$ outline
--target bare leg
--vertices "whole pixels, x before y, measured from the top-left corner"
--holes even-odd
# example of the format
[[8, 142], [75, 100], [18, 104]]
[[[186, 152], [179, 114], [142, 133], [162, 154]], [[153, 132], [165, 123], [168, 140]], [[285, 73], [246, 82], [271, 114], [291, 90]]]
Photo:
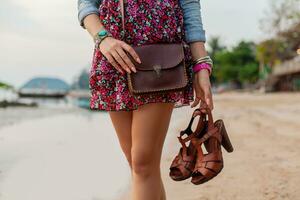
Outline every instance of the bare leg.
[[[131, 133], [132, 115], [132, 111], [119, 111], [117, 112], [113, 111], [109, 111], [109, 114], [114, 127], [118, 137], [121, 148], [126, 158], [127, 159], [131, 169], [132, 169], [131, 158], [131, 150], [132, 146], [131, 139]], [[162, 180], [161, 181], [161, 196], [160, 200], [166, 200], [166, 195]]]
[[161, 180], [161, 196], [160, 200], [166, 200], [166, 194], [165, 190], [162, 179]]
[[139, 109], [133, 111], [132, 126], [132, 146], [131, 150], [132, 162], [132, 173], [133, 183], [132, 194], [133, 200], [158, 200], [165, 199], [165, 197], [162, 198], [164, 191], [163, 184], [161, 179], [160, 164], [162, 150], [165, 138], [169, 125], [174, 103], [149, 103], [139, 107]]
[[118, 137], [121, 148], [127, 159], [130, 166], [131, 168], [131, 149], [132, 145], [131, 140], [131, 133], [132, 115], [132, 111], [110, 111], [109, 114], [113, 124]]

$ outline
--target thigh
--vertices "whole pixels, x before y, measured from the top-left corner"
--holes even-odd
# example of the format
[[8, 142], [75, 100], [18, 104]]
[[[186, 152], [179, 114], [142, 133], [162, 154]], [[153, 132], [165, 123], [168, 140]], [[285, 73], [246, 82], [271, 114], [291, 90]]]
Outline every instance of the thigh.
[[159, 163], [160, 161], [162, 149], [167, 131], [168, 131], [169, 124], [172, 112], [174, 107], [174, 103], [149, 103], [139, 107], [139, 109], [133, 111], [132, 132], [132, 157], [133, 161], [135, 160], [149, 162], [149, 160]]
[[113, 125], [117, 134], [119, 141], [121, 147], [124, 152], [124, 153], [129, 155], [131, 151], [131, 144], [132, 146], [131, 139], [131, 133], [132, 115], [132, 111], [109, 111], [109, 114]]

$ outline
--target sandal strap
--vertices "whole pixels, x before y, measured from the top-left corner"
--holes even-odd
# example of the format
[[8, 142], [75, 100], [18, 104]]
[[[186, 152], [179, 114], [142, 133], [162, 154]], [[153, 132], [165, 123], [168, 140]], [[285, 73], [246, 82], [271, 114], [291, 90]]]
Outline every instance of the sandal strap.
[[205, 155], [204, 156], [202, 160], [202, 162], [218, 162], [223, 160], [222, 156], [222, 152], [220, 151], [215, 151], [217, 152], [213, 152]]
[[[198, 133], [199, 132], [202, 130], [195, 130], [193, 133], [184, 138], [181, 137], [183, 136], [180, 136], [178, 137], [179, 141], [181, 144], [184, 143], [185, 143], [191, 140], [192, 138], [197, 137]], [[203, 129], [205, 125], [205, 121], [201, 121], [200, 123], [202, 123], [202, 124]], [[201, 126], [200, 124], [199, 128]]]
[[217, 173], [222, 169], [223, 165], [223, 163], [221, 162], [206, 162], [205, 167], [206, 168], [211, 170], [215, 172], [216, 173]]
[[[203, 135], [200, 139], [194, 138], [192, 140], [193, 145], [196, 147], [197, 153], [197, 157], [195, 166], [192, 175], [192, 183], [194, 180], [194, 183], [199, 184], [204, 183], [204, 182], [209, 180], [217, 175], [222, 170], [223, 166], [223, 160], [222, 153], [221, 149], [217, 148], [216, 150], [211, 150], [214, 152], [210, 152], [206, 154], [203, 154], [202, 146], [203, 142], [206, 145], [215, 145], [215, 141], [209, 141], [209, 143], [206, 143], [207, 140], [212, 137], [217, 140], [218, 145], [221, 145], [222, 139], [222, 135], [221, 131], [222, 129], [214, 124], [211, 111], [210, 110], [206, 104], [201, 104], [203, 105], [199, 108], [205, 110], [208, 116], [208, 129], [207, 133]], [[198, 175], [201, 174], [201, 176]]]
[[223, 162], [205, 162], [201, 163], [196, 163], [193, 171], [200, 171], [202, 169], [207, 169], [214, 172], [215, 173], [216, 173], [220, 172], [223, 167]]
[[[180, 132], [180, 136], [177, 137], [179, 141], [180, 142], [183, 149], [183, 152], [186, 156], [187, 154], [187, 147], [185, 143], [191, 140], [196, 137], [197, 137], [198, 132], [202, 131], [202, 127], [203, 129], [205, 126], [205, 114], [201, 112], [199, 108], [194, 111], [192, 121], [191, 119], [189, 126], [188, 126], [189, 128], [192, 124], [194, 117], [200, 114], [200, 119], [198, 120], [202, 120], [198, 123], [196, 130], [195, 131], [191, 131], [192, 130], [187, 128], [187, 129]], [[182, 137], [184, 134], [189, 135], [185, 138], [182, 138]], [[190, 134], [187, 133], [187, 132], [189, 129], [192, 133]], [[199, 111], [198, 113], [195, 111]], [[199, 124], [200, 123], [202, 124]]]
[[187, 169], [182, 165], [177, 165], [179, 166], [170, 167], [170, 170], [178, 169], [180, 172], [182, 176], [187, 176], [191, 174], [191, 170]]
[[220, 172], [223, 167], [223, 165], [222, 154], [217, 152], [216, 152], [205, 155], [204, 158], [201, 160], [197, 160], [193, 173], [195, 172], [199, 172], [204, 176], [207, 178], [210, 178], [210, 175], [214, 175]]
[[180, 136], [178, 137], [177, 137], [182, 146], [182, 150], [184, 155], [187, 155], [187, 147]]
[[219, 142], [221, 143], [221, 138], [220, 134], [218, 134], [216, 137], [216, 133], [220, 133], [219, 132], [219, 131], [218, 127], [214, 127], [214, 128], [210, 130], [199, 139], [197, 138], [192, 138], [192, 143], [193, 141], [194, 146], [199, 146], [211, 137], [215, 137], [218, 141]]
[[184, 155], [183, 149], [179, 149], [181, 150], [179, 151], [178, 156], [177, 154], [172, 162], [171, 167], [176, 167], [178, 165], [183, 165], [181, 164], [188, 165], [185, 163], [191, 163], [195, 162], [195, 156], [191, 155], [192, 156], [189, 156], [185, 154]]
[[191, 174], [194, 168], [195, 164], [194, 159], [190, 158], [192, 157], [190, 156], [185, 157], [190, 159], [185, 160], [182, 156], [182, 152], [180, 152], [180, 154], [176, 156], [171, 165], [169, 169], [171, 170], [176, 169], [177, 169], [181, 172], [182, 176], [187, 176]]
[[209, 179], [217, 174], [213, 171], [203, 167], [204, 168], [197, 168], [193, 171], [192, 176], [196, 175], [197, 173], [201, 173], [202, 176], [206, 178], [204, 179]]
[[193, 133], [189, 135], [185, 138], [183, 138], [180, 136], [178, 137], [179, 141], [182, 145], [183, 142], [184, 144], [189, 141], [194, 137], [196, 136], [196, 132], [193, 132]]
[[199, 108], [202, 113], [201, 109], [202, 110], [204, 110], [207, 112], [205, 113], [208, 117], [208, 130], [213, 129], [214, 127], [213, 121], [213, 117], [210, 109], [206, 103], [207, 102], [201, 101], [200, 108]]
[[219, 151], [211, 153], [204, 155], [203, 154], [201, 149], [201, 152], [198, 152], [198, 157], [196, 161], [196, 166], [201, 168], [202, 167], [206, 167], [207, 165], [207, 163], [212, 163], [216, 164], [219, 163], [223, 163], [223, 160], [221, 151]]
[[194, 120], [197, 115], [201, 115], [202, 112], [201, 112], [199, 108], [198, 108], [194, 110], [192, 116], [192, 118], [191, 118], [187, 128], [184, 130], [180, 131], [180, 136], [183, 136], [184, 134], [188, 135], [192, 134], [192, 132], [190, 128], [192, 125]]

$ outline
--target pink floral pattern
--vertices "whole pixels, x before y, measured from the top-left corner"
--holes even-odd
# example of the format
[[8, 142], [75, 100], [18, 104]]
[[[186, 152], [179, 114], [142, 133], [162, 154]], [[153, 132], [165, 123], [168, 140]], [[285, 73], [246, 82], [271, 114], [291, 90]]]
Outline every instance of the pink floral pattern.
[[91, 93], [90, 108], [93, 110], [118, 111], [128, 111], [137, 109], [141, 105], [149, 103], [168, 102], [174, 102], [174, 108], [189, 105], [194, 99], [192, 79], [193, 79], [193, 72], [191, 62], [192, 57], [189, 46], [186, 43], [183, 22], [183, 13], [177, 0], [163, 0], [159, 1], [145, 0], [127, 0], [124, 5], [125, 13], [125, 33], [122, 29], [122, 24], [119, 0], [103, 0], [99, 8], [100, 14], [100, 19], [106, 29], [117, 39], [122, 40], [129, 44], [138, 45], [165, 42], [170, 43], [184, 41], [185, 60], [188, 66], [187, 72], [188, 76], [188, 84], [182, 91], [173, 91], [162, 94], [148, 94], [134, 95], [129, 92], [126, 73], [123, 75], [111, 65], [98, 49], [94, 49], [91, 72], [90, 70], [90, 87]]

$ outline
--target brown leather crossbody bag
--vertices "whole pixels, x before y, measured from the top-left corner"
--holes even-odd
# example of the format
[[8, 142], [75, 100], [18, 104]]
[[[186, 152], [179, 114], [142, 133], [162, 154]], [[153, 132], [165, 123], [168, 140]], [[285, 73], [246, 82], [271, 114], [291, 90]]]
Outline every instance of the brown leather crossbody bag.
[[[127, 52], [127, 54], [135, 66], [137, 72], [127, 73], [129, 91], [133, 94], [157, 93], [181, 90], [187, 86], [188, 81], [187, 72], [184, 53], [184, 49], [183, 42], [179, 43], [163, 43], [149, 44], [136, 46], [132, 46], [141, 59], [141, 63], [136, 62]], [[125, 34], [124, 21], [124, 0], [120, 0], [121, 11], [122, 15], [122, 27]]]

